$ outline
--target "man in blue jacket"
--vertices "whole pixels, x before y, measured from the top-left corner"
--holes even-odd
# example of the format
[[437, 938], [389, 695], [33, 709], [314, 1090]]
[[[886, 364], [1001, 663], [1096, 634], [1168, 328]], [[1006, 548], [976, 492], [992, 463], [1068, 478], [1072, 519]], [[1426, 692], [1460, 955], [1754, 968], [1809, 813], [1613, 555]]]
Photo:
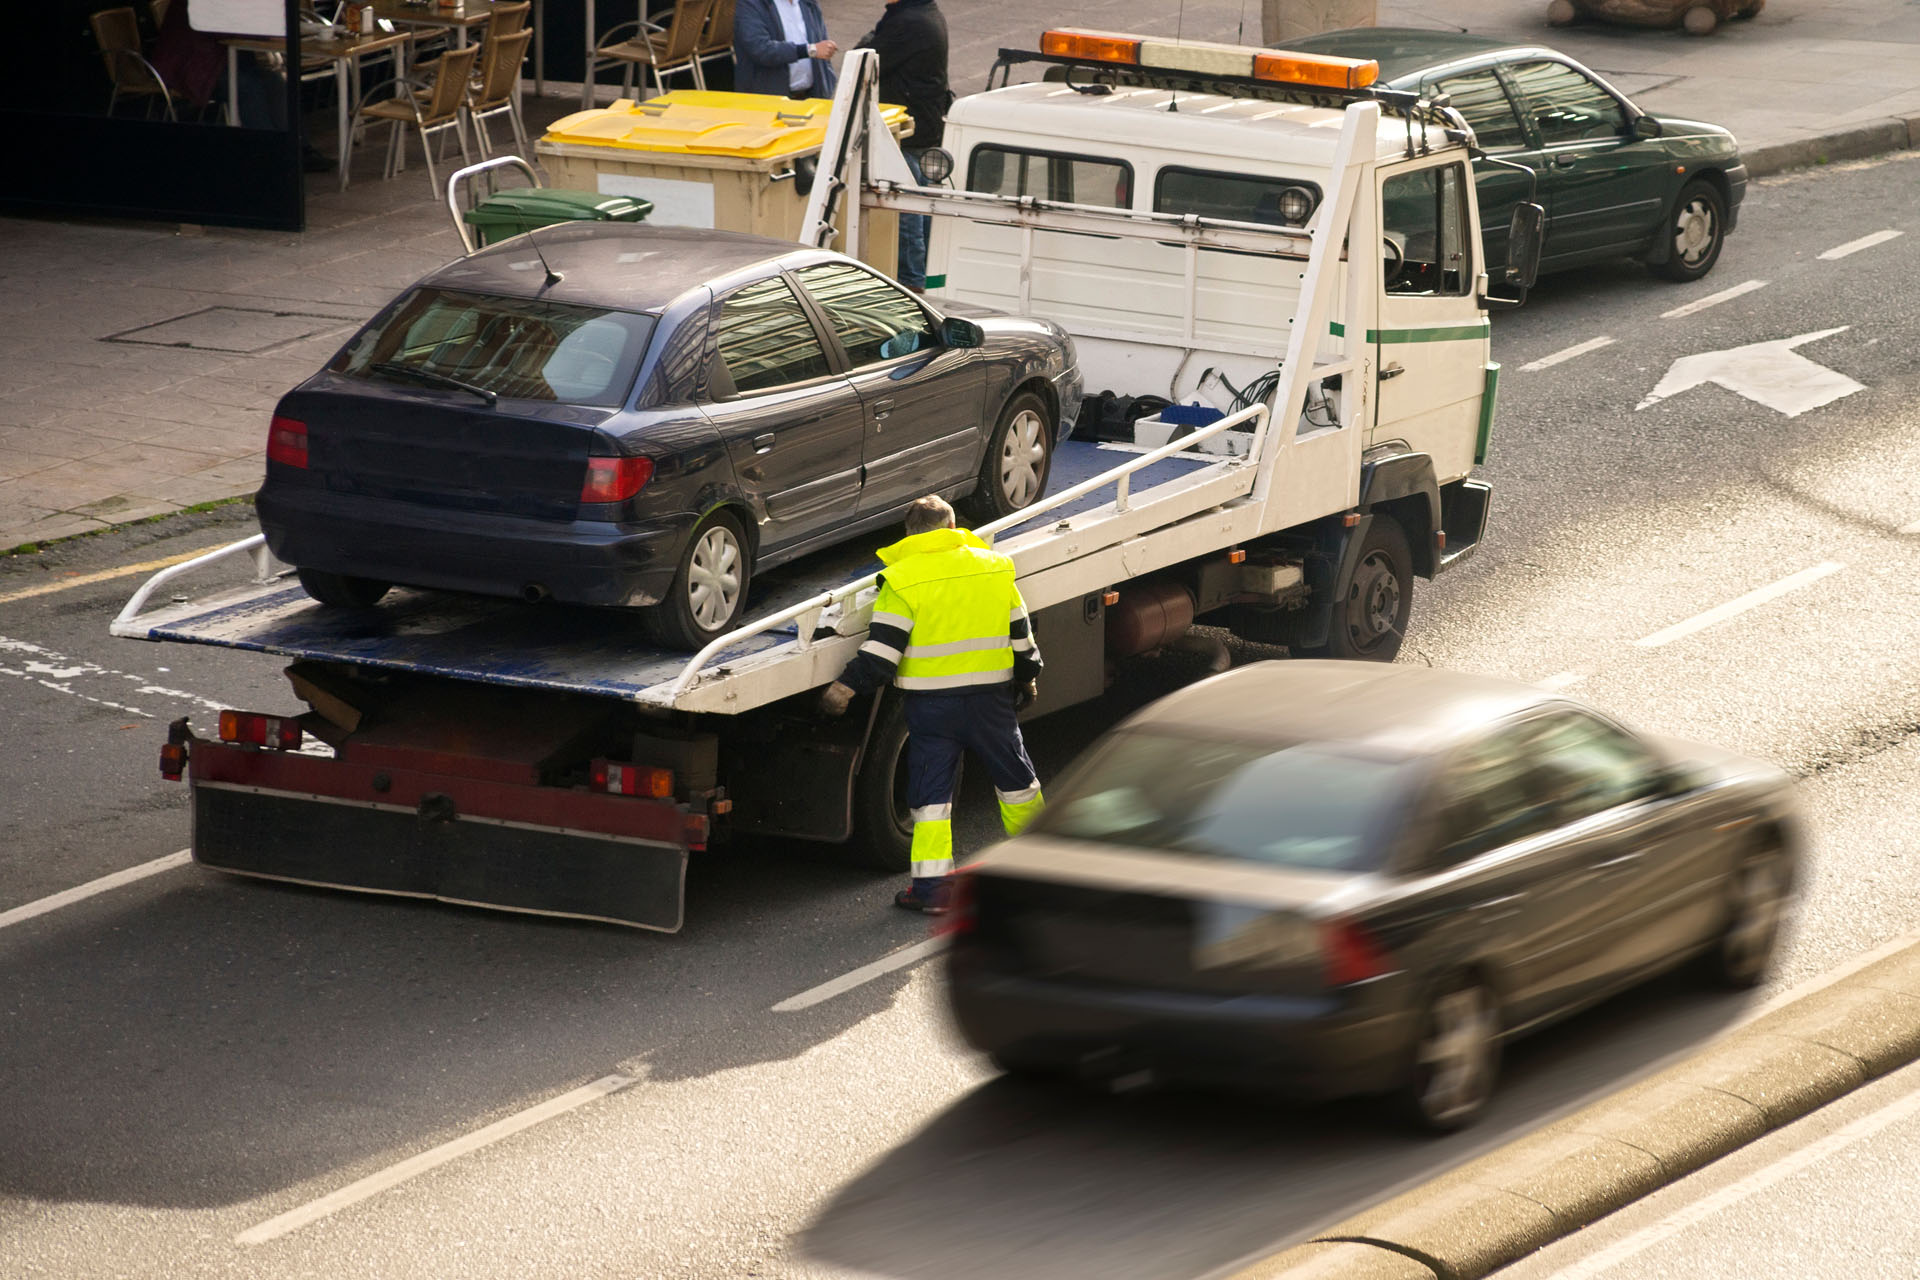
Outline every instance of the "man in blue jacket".
[[830, 60], [839, 48], [830, 38], [817, 0], [736, 0], [733, 49], [735, 89], [740, 92], [777, 95], [799, 98], [832, 97], [837, 79]]

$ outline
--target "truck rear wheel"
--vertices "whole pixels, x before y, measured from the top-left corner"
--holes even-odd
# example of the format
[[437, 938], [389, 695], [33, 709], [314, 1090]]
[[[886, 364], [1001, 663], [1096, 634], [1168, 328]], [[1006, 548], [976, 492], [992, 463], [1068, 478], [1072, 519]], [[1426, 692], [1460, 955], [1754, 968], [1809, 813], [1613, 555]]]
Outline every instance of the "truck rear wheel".
[[911, 826], [907, 802], [907, 749], [908, 731], [905, 702], [897, 693], [886, 689], [881, 695], [884, 701], [864, 752], [853, 790], [853, 835], [845, 850], [851, 863], [880, 871], [904, 874], [910, 870]]
[[1335, 601], [1326, 644], [1303, 655], [1353, 660], [1393, 661], [1401, 645], [1410, 612], [1412, 587], [1411, 554], [1404, 530], [1391, 516], [1375, 515], [1359, 550], [1355, 568], [1344, 597]]

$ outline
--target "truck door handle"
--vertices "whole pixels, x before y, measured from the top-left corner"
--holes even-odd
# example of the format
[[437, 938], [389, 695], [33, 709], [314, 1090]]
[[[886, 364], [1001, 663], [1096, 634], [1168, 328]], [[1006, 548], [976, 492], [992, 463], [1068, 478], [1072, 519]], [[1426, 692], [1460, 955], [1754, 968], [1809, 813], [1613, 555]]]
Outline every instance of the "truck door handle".
[[1397, 363], [1385, 366], [1381, 369], [1378, 376], [1380, 380], [1384, 381], [1398, 376], [1405, 372], [1404, 367]]
[[752, 443], [755, 454], [764, 454], [770, 452], [775, 443], [775, 435], [771, 433], [764, 433], [754, 437]]

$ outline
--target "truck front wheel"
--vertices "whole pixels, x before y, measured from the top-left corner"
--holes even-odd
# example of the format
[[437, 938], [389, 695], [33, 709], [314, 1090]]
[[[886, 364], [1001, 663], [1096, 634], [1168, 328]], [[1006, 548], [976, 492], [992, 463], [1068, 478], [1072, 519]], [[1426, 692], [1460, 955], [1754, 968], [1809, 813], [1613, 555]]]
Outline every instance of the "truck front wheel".
[[1410, 610], [1412, 587], [1411, 556], [1405, 532], [1393, 517], [1378, 514], [1373, 517], [1358, 553], [1356, 565], [1344, 596], [1334, 603], [1327, 641], [1309, 655], [1384, 662], [1393, 660], [1401, 645]]

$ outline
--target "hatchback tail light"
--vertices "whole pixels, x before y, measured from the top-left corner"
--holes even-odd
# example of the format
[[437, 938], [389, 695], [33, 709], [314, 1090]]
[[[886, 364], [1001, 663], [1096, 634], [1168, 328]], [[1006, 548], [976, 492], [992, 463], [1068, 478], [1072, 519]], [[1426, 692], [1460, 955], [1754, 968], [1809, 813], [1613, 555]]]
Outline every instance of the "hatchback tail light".
[[587, 461], [587, 471], [580, 498], [581, 504], [599, 504], [623, 502], [637, 494], [651, 478], [654, 468], [653, 459], [646, 457], [622, 457], [616, 458], [590, 457]]
[[302, 469], [308, 468], [308, 431], [304, 422], [276, 415], [272, 418], [267, 453], [267, 460]]
[[297, 720], [291, 717], [276, 717], [224, 709], [219, 716], [219, 736], [224, 742], [255, 745], [283, 750], [299, 749], [303, 739], [303, 732]]
[[1369, 932], [1350, 920], [1334, 919], [1321, 925], [1321, 943], [1325, 977], [1329, 986], [1341, 986], [1377, 978], [1389, 970], [1387, 957], [1377, 941]]

